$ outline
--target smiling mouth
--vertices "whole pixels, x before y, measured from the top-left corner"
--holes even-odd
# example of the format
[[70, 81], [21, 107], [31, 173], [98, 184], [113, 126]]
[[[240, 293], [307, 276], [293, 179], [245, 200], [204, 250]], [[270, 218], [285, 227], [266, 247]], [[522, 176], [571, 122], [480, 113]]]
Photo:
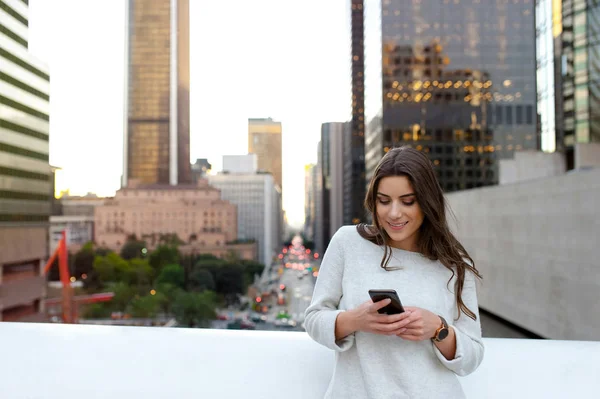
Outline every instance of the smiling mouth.
[[387, 222], [390, 227], [395, 230], [399, 230], [403, 228], [409, 222], [397, 223], [392, 223], [388, 221], [389, 222]]

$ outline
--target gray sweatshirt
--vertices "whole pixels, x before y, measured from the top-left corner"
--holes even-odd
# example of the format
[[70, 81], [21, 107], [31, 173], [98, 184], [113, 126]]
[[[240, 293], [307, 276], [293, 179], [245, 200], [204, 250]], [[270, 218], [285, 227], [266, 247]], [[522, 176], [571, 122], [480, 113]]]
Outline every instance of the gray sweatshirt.
[[[482, 361], [484, 350], [482, 341], [474, 274], [467, 270], [462, 298], [467, 307], [477, 315], [476, 322], [463, 313], [457, 320], [457, 306], [454, 291], [454, 278], [448, 283], [452, 273], [438, 261], [431, 261], [419, 254], [394, 248], [393, 255], [388, 266], [401, 266], [402, 270], [386, 271], [380, 267], [384, 249], [361, 237], [354, 226], [344, 226], [338, 230], [332, 239], [322, 261], [311, 304], [307, 309], [304, 323], [307, 332], [315, 341], [335, 351], [336, 359], [334, 371], [325, 398], [345, 399], [352, 398], [361, 399], [416, 398], [433, 399], [437, 398], [454, 399], [465, 397], [456, 375], [466, 375], [473, 372]], [[416, 306], [443, 316], [456, 332], [456, 353], [454, 359], [448, 361], [430, 340], [414, 342], [395, 337], [362, 332], [357, 332], [335, 342], [335, 321], [340, 312], [355, 308], [369, 299], [368, 289], [395, 289], [404, 306]]]

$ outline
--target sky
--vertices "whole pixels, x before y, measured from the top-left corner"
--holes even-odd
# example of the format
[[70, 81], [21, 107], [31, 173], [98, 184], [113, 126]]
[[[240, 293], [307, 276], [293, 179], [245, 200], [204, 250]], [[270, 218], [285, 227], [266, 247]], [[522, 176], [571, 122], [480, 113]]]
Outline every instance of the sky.
[[[190, 66], [191, 70], [190, 109], [191, 160], [207, 157], [215, 172], [221, 169], [222, 155], [247, 154], [247, 118], [271, 117], [281, 122], [283, 129], [283, 203], [290, 225], [299, 226], [304, 222], [304, 165], [316, 162], [321, 123], [349, 120], [351, 110], [351, 91], [349, 13], [347, 0], [305, 0], [298, 2], [275, 0], [190, 0]], [[57, 192], [68, 189], [72, 195], [83, 195], [90, 192], [109, 197], [119, 188], [122, 171], [124, 80], [125, 0], [29, 0], [29, 50], [49, 67], [51, 83], [50, 116], [50, 163], [63, 169], [57, 174]]]

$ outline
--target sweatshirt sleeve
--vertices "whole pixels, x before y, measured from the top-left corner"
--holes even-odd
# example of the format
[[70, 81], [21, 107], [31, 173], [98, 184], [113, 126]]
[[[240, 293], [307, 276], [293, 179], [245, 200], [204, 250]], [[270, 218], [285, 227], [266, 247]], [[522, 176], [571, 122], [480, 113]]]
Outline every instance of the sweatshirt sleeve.
[[482, 339], [481, 328], [477, 297], [475, 275], [467, 269], [462, 294], [463, 303], [477, 316], [475, 321], [462, 312], [460, 316], [454, 323], [449, 325], [454, 329], [456, 338], [456, 350], [454, 359], [448, 361], [437, 347], [432, 343], [436, 356], [443, 365], [461, 377], [469, 374], [476, 370], [482, 361], [484, 353], [484, 347]]
[[338, 309], [342, 294], [342, 281], [344, 266], [344, 255], [343, 240], [339, 229], [332, 239], [322, 259], [310, 306], [306, 309], [304, 327], [311, 338], [317, 342], [333, 350], [341, 352], [349, 349], [354, 344], [354, 333], [336, 342], [335, 338], [335, 325], [337, 317], [343, 310]]

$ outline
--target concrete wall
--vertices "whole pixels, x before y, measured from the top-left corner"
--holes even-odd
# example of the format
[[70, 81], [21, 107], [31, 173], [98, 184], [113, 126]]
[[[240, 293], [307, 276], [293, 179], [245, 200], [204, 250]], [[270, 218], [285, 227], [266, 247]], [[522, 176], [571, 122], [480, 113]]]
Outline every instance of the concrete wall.
[[[29, 398], [62, 399], [97, 398], [128, 399], [132, 398], [159, 399], [170, 397], [181, 399], [214, 398], [259, 398], [312, 399], [323, 398], [332, 375], [335, 359], [334, 352], [314, 342], [304, 332], [247, 331], [152, 327], [130, 327], [48, 324], [6, 323], [2, 326], [2, 340], [11, 343], [2, 347], [0, 398]], [[600, 389], [600, 367], [597, 360], [600, 356], [600, 343], [510, 339], [484, 339], [486, 353], [480, 366], [472, 375], [458, 378], [467, 398], [503, 399], [507, 398], [554, 399], [595, 397]]]
[[507, 159], [499, 161], [500, 168], [499, 181], [501, 185], [542, 178], [561, 175], [565, 173], [566, 169], [566, 162], [562, 153], [547, 153], [535, 151], [520, 151], [515, 153], [514, 159]]
[[575, 146], [575, 168], [578, 169], [588, 167], [600, 167], [600, 143], [576, 143]]
[[451, 221], [452, 228], [475, 261], [484, 278], [480, 293], [480, 305], [485, 309], [544, 337], [562, 339], [600, 340], [600, 239], [600, 167], [592, 170], [571, 172], [565, 175], [500, 186], [482, 188], [449, 194], [447, 199], [459, 222]]

